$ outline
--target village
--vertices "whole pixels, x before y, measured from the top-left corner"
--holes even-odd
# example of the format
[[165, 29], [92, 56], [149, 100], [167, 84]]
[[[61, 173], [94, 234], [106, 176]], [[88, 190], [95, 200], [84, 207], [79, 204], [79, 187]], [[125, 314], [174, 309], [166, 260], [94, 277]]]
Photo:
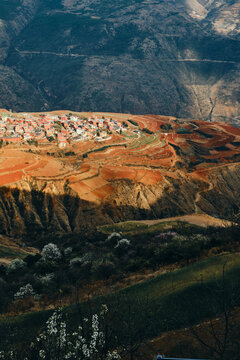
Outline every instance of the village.
[[71, 114], [67, 115], [43, 114], [37, 115], [27, 114], [23, 114], [15, 116], [7, 114], [0, 117], [0, 141], [8, 143], [48, 143], [53, 141], [57, 141], [59, 147], [62, 148], [66, 147], [69, 143], [86, 140], [104, 141], [111, 139], [111, 136], [114, 132], [121, 133], [124, 128], [121, 122], [106, 117], [98, 118], [97, 116], [93, 115], [89, 117], [79, 117]]

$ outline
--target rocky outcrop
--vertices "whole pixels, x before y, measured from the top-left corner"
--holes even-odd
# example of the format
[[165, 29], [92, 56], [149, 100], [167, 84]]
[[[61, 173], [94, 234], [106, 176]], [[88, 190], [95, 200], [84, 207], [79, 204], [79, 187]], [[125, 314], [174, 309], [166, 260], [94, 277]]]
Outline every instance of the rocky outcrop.
[[100, 203], [89, 202], [81, 199], [72, 190], [66, 189], [62, 183], [49, 183], [38, 181], [32, 182], [27, 179], [11, 187], [0, 188], [0, 213], [1, 233], [16, 237], [27, 235], [32, 239], [42, 233], [60, 233], [81, 232], [87, 229], [94, 229], [97, 225], [122, 220], [159, 218], [198, 212], [220, 217], [225, 217], [240, 208], [240, 165], [235, 164], [214, 169], [209, 176], [209, 182], [192, 179], [190, 173], [187, 177], [180, 176], [176, 179], [166, 178], [162, 184], [149, 186], [138, 183], [133, 183], [129, 180], [121, 180], [113, 181], [114, 192], [104, 201]]

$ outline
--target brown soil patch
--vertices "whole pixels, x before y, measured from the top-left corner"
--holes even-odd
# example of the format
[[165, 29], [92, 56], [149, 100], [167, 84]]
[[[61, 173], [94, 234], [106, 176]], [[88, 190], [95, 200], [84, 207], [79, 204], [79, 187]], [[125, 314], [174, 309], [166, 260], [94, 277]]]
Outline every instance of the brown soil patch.
[[81, 197], [84, 194], [89, 193], [91, 190], [91, 188], [84, 183], [82, 182], [75, 182], [77, 183], [73, 183], [69, 186]]
[[22, 171], [17, 171], [19, 172], [15, 172], [5, 175], [1, 175], [0, 178], [0, 186], [6, 185], [7, 184], [14, 183], [18, 181], [22, 180], [23, 175], [24, 175]]
[[102, 199], [103, 199], [110, 195], [114, 190], [112, 186], [108, 184], [105, 185], [100, 187], [92, 192], [97, 198]]
[[[27, 255], [29, 254], [34, 255], [40, 252], [35, 248], [30, 247], [26, 247], [20, 239], [16, 240], [3, 235], [0, 235], [0, 245], [1, 245], [9, 249], [13, 250], [26, 256]], [[7, 256], [9, 257], [0, 258], [0, 264], [4, 264], [5, 265], [9, 264], [12, 260], [13, 259], [17, 257], [15, 256]]]
[[105, 180], [100, 177], [94, 177], [94, 178], [81, 181], [89, 187], [89, 188], [94, 189], [98, 187], [104, 186], [108, 183]]

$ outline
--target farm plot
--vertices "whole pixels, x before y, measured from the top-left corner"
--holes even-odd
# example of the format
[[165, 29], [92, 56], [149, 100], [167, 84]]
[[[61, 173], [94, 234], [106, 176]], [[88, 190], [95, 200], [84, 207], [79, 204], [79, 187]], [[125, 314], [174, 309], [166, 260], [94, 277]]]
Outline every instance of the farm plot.
[[0, 176], [0, 186], [2, 186], [8, 184], [14, 183], [19, 181], [22, 180], [23, 176], [24, 175], [22, 171], [18, 171], [3, 175]]
[[[124, 114], [101, 114], [123, 122], [129, 123], [123, 134], [113, 133], [109, 139], [100, 143], [94, 140], [83, 140], [67, 145], [66, 149], [60, 151], [55, 143], [47, 147], [41, 145], [37, 148], [26, 146], [19, 150], [14, 145], [4, 146], [0, 151], [0, 186], [31, 179], [49, 182], [54, 181], [62, 182], [62, 188], [66, 191], [71, 188], [82, 199], [99, 202], [107, 198], [114, 190], [114, 182], [123, 179], [147, 185], [154, 185], [162, 183], [166, 176], [174, 178], [178, 177], [178, 171], [194, 174], [195, 170], [205, 169], [207, 171], [217, 166], [225, 166], [229, 163], [238, 162], [240, 153], [240, 130], [221, 123], [209, 123], [201, 121], [190, 121], [161, 116], [148, 115], [142, 116], [135, 116]], [[188, 158], [188, 167], [183, 165], [179, 171], [175, 165], [178, 160], [183, 164]], [[179, 128], [187, 129], [189, 133], [178, 134]], [[144, 128], [155, 133], [149, 134], [143, 131]], [[67, 152], [73, 155], [67, 157]], [[139, 124], [134, 126], [133, 122]], [[201, 177], [200, 173], [196, 175]]]
[[44, 163], [44, 166], [40, 167], [34, 171], [31, 175], [38, 178], [42, 178], [46, 177], [47, 178], [51, 178], [58, 177], [66, 173], [66, 169], [63, 169], [63, 167], [62, 163], [58, 160], [51, 158], [50, 159], [46, 158]]
[[112, 193], [114, 189], [113, 188], [112, 186], [102, 179], [96, 178], [96, 183], [87, 181], [89, 180], [74, 183], [69, 186], [78, 194], [81, 199], [88, 201], [94, 202], [98, 202], [102, 200]]
[[95, 166], [95, 167], [89, 165], [89, 168], [82, 172], [78, 173], [75, 174], [77, 175], [74, 175], [66, 177], [66, 180], [68, 180], [70, 184], [80, 181], [88, 179], [94, 177], [98, 176], [99, 171], [98, 167]]

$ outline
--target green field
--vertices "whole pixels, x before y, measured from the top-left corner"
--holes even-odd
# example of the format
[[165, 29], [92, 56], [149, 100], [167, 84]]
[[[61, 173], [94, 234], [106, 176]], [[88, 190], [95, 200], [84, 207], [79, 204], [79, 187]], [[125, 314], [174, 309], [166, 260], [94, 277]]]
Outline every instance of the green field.
[[157, 141], [158, 140], [158, 136], [157, 134], [151, 135], [143, 135], [141, 132], [140, 138], [136, 139], [130, 144], [128, 146], [129, 149], [136, 149], [144, 145], [148, 145], [153, 143]]
[[124, 233], [141, 230], [149, 228], [147, 227], [149, 226], [135, 221], [126, 221], [128, 222], [123, 222], [117, 223], [110, 225], [99, 226], [97, 230], [105, 234], [110, 234], [114, 232], [120, 232]]
[[140, 232], [143, 234], [150, 233], [148, 234], [154, 233], [157, 231], [161, 231], [165, 229], [167, 229], [179, 227], [183, 227], [187, 230], [193, 228], [197, 230], [198, 226], [190, 224], [177, 221], [167, 221], [161, 222], [151, 225], [149, 225], [142, 223], [138, 221], [127, 221], [125, 222], [121, 222], [108, 225], [99, 226], [98, 231], [104, 234], [108, 234], [108, 235], [114, 232], [119, 232], [123, 234], [130, 234], [128, 233], [134, 234]]
[[[101, 303], [107, 303], [110, 310], [117, 307], [118, 313], [121, 319], [127, 319], [128, 315], [129, 304], [134, 304], [134, 313], [138, 314], [135, 319], [135, 326], [137, 330], [147, 326], [146, 338], [152, 338], [160, 334], [165, 331], [185, 327], [190, 324], [195, 324], [207, 318], [217, 316], [220, 310], [219, 293], [219, 284], [221, 284], [223, 267], [225, 264], [226, 295], [230, 297], [234, 288], [235, 294], [240, 295], [240, 289], [239, 279], [240, 273], [240, 258], [239, 253], [212, 257], [184, 268], [160, 275], [152, 279], [126, 288], [113, 294], [92, 299], [91, 305], [98, 309]], [[31, 337], [47, 319], [51, 312], [42, 311], [37, 313], [30, 313], [25, 315], [8, 318], [2, 316], [0, 323], [0, 333], [3, 340], [9, 339], [9, 332], [14, 328], [17, 334], [14, 338], [10, 338], [13, 343], [18, 342], [24, 342], [31, 339]], [[78, 319], [79, 308], [73, 305], [64, 309], [68, 315], [68, 317], [73, 326], [77, 325]], [[80, 307], [84, 313], [88, 313], [89, 306], [83, 302]], [[123, 335], [121, 327], [115, 326], [118, 337]]]

